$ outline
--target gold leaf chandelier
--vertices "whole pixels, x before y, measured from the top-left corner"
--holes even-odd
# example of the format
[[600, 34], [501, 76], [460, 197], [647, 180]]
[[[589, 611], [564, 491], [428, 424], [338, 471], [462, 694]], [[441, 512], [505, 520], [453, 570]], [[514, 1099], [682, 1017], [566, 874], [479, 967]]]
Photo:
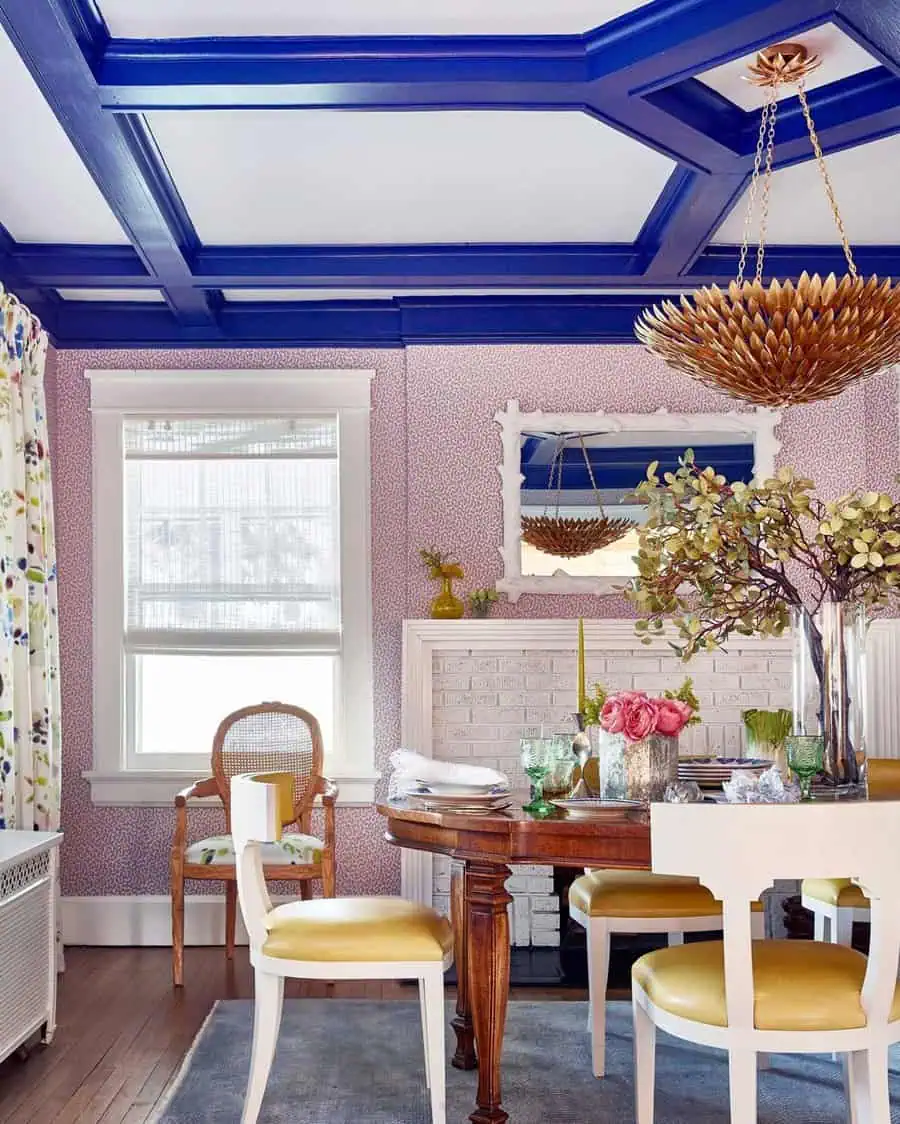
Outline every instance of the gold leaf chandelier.
[[585, 445], [584, 434], [577, 435], [597, 507], [598, 516], [591, 518], [572, 518], [560, 516], [559, 509], [562, 492], [562, 477], [565, 449], [570, 435], [557, 434], [556, 449], [550, 465], [548, 492], [556, 491], [555, 512], [549, 515], [546, 506], [543, 515], [521, 517], [521, 539], [538, 550], [554, 557], [571, 558], [585, 556], [617, 541], [637, 524], [626, 518], [609, 518], [605, 513], [591, 463]]
[[[669, 300], [642, 312], [634, 327], [639, 340], [674, 368], [732, 396], [762, 406], [782, 406], [813, 402], [838, 395], [854, 382], [900, 360], [900, 286], [874, 276], [864, 280], [858, 275], [806, 97], [805, 79], [821, 62], [800, 44], [786, 42], [759, 52], [748, 79], [766, 91], [750, 188], [737, 276], [724, 290], [715, 285], [696, 290], [690, 299], [682, 294], [679, 305]], [[766, 288], [763, 278], [779, 88], [795, 84], [820, 174], [847, 261], [847, 273], [839, 279], [803, 272], [797, 282], [772, 280]], [[754, 281], [744, 279], [750, 231], [762, 178], [760, 230]]]

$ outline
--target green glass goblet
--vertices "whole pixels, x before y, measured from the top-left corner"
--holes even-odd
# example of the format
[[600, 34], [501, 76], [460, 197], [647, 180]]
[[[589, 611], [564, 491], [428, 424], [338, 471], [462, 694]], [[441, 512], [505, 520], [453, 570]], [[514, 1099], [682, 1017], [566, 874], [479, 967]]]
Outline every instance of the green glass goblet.
[[536, 816], [544, 816], [553, 811], [553, 806], [544, 799], [543, 792], [544, 780], [551, 768], [553, 757], [550, 739], [538, 738], [522, 738], [520, 745], [523, 768], [531, 783], [531, 794], [529, 803], [522, 806], [524, 810]]
[[813, 777], [822, 770], [824, 762], [824, 738], [820, 735], [788, 735], [785, 740], [788, 767], [796, 774], [800, 786], [801, 800], [807, 801], [813, 799], [810, 788]]

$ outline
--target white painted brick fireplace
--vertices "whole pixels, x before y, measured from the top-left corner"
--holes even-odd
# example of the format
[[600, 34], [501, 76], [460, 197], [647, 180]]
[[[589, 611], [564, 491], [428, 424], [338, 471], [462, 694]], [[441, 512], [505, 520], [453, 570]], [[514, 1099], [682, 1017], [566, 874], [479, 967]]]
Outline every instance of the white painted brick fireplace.
[[[453, 621], [411, 620], [404, 623], [402, 746], [439, 759], [491, 766], [507, 773], [517, 789], [528, 787], [519, 758], [519, 738], [549, 730], [572, 730], [570, 715], [575, 708], [577, 623], [573, 620], [490, 619]], [[685, 752], [739, 754], [743, 745], [742, 709], [791, 707], [790, 639], [737, 638], [724, 652], [700, 656], [683, 666], [663, 639], [644, 647], [636, 637], [631, 620], [589, 620], [585, 622], [586, 675], [589, 686], [599, 680], [612, 690], [633, 688], [653, 692], [678, 686], [689, 673], [702, 706], [702, 725], [687, 729], [681, 738]], [[896, 685], [900, 668], [900, 621], [875, 621], [868, 644], [869, 712], [868, 751], [871, 756], [900, 756], [900, 707]], [[515, 866], [508, 884], [513, 900], [510, 910], [512, 940], [515, 945], [556, 945], [559, 940], [559, 913], [551, 866]], [[449, 911], [450, 859], [404, 849], [402, 856], [402, 896]]]

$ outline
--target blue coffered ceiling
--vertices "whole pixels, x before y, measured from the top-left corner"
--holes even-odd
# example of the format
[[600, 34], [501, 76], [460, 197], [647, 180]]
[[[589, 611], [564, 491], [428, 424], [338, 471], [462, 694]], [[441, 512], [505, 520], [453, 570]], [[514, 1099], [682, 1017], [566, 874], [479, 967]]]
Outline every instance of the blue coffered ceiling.
[[[741, 87], [739, 60], [771, 42], [799, 37], [820, 48], [825, 62], [809, 96], [824, 149], [835, 156], [835, 177], [861, 271], [900, 275], [900, 206], [893, 188], [900, 166], [900, 76], [900, 0], [485, 0], [480, 4], [436, 0], [421, 11], [407, 0], [340, 0], [292, 21], [270, 0], [100, 0], [0, 0], [0, 23], [27, 70], [5, 77], [37, 88], [1, 88], [11, 111], [34, 121], [46, 181], [30, 191], [28, 169], [0, 181], [0, 277], [36, 310], [60, 346], [297, 345], [393, 346], [421, 342], [633, 342], [633, 317], [648, 300], [696, 282], [728, 282], [736, 266], [735, 223], [752, 165], [759, 115], [752, 88]], [[766, 255], [773, 276], [842, 269], [841, 251], [807, 164], [812, 154], [796, 97], [779, 105], [773, 210], [782, 206], [784, 234]], [[0, 129], [8, 163], [12, 140]]]

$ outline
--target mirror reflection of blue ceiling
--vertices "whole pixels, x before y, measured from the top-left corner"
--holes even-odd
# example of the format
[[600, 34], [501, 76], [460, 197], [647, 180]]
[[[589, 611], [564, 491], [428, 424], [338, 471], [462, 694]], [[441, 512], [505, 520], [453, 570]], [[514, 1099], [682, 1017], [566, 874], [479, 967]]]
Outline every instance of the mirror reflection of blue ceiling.
[[[659, 472], [674, 472], [678, 466], [678, 461], [688, 447], [693, 448], [696, 463], [701, 466], [711, 465], [729, 480], [749, 483], [753, 475], [754, 449], [752, 443], [739, 444], [651, 445], [601, 446], [586, 444], [583, 451], [577, 440], [568, 443], [554, 464], [558, 441], [555, 436], [538, 437], [531, 435], [523, 438], [521, 456], [522, 490], [532, 492], [555, 491], [561, 488], [562, 492], [588, 492], [592, 489], [591, 472], [600, 491], [622, 494], [632, 491], [645, 477], [648, 464], [659, 461]], [[551, 464], [554, 472], [552, 485], [550, 481]], [[585, 453], [590, 464], [590, 472], [585, 460]]]
[[[59, 346], [360, 346], [510, 342], [633, 343], [634, 317], [647, 302], [696, 283], [727, 283], [735, 271], [742, 207], [755, 152], [760, 106], [741, 87], [742, 60], [764, 45], [794, 38], [822, 39], [824, 63], [809, 95], [824, 151], [834, 159], [834, 176], [861, 272], [900, 276], [900, 205], [893, 187], [900, 169], [900, 0], [533, 0], [523, 7], [510, 3], [412, 5], [395, 0], [291, 6], [264, 0], [0, 0], [0, 23], [59, 136], [45, 138], [42, 191], [30, 191], [26, 175], [0, 183], [0, 279], [36, 310]], [[772, 238], [765, 259], [767, 278], [844, 269], [841, 250], [818, 186], [799, 102], [787, 91], [778, 114]], [[24, 104], [5, 62], [0, 83], [11, 118]], [[51, 190], [69, 198], [64, 234]], [[0, 127], [6, 155], [26, 150]], [[83, 178], [61, 172], [65, 158], [78, 160]], [[91, 206], [103, 209], [96, 222], [78, 228]]]

